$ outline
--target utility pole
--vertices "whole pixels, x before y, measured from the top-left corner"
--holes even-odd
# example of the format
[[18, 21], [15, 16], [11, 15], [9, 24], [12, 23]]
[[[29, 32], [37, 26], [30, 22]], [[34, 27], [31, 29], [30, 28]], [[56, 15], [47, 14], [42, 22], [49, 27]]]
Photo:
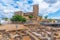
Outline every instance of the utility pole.
[[18, 29], [18, 25], [16, 25], [16, 34], [18, 32], [17, 29]]

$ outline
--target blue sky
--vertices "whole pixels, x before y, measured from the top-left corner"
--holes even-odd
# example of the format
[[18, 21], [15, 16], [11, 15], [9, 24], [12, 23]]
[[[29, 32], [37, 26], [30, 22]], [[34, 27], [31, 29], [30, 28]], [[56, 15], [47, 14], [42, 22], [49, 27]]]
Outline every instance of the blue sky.
[[48, 18], [60, 19], [60, 0], [0, 0], [0, 18], [6, 17], [11, 18], [13, 15], [15, 11], [19, 11], [28, 12], [32, 12], [33, 8], [33, 6], [31, 5], [38, 4], [39, 4], [39, 15], [43, 15], [44, 16], [48, 15]]

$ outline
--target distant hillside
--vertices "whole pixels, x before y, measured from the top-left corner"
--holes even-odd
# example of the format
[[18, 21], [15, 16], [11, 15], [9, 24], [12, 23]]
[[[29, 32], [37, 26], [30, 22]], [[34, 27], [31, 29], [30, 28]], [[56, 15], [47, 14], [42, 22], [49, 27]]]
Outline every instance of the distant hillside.
[[[55, 20], [59, 22], [60, 22], [60, 19], [53, 19], [51, 20]], [[48, 18], [48, 20], [49, 20], [49, 19]]]
[[60, 21], [60, 19], [54, 19], [57, 20], [59, 23]]

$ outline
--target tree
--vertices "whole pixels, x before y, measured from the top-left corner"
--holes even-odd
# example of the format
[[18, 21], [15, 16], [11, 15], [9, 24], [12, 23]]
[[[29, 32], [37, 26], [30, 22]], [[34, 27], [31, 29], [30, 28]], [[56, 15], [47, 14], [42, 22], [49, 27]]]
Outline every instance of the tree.
[[6, 21], [9, 19], [7, 18], [2, 18]]
[[50, 22], [56, 22], [56, 20], [54, 19], [49, 19]]
[[0, 21], [0, 25], [2, 25], [1, 22], [1, 18]]
[[51, 22], [52, 22], [52, 19], [47, 19]]
[[1, 22], [0, 25], [2, 25]]
[[33, 17], [33, 15], [29, 15], [29, 18], [32, 19]]
[[40, 17], [40, 21], [41, 20], [44, 18], [42, 16], [38, 16]]
[[22, 18], [22, 21], [23, 23], [26, 22], [26, 18]]
[[0, 25], [3, 25], [1, 23], [0, 21]]
[[24, 16], [18, 15], [14, 15], [11, 19], [12, 22], [26, 22], [26, 18], [22, 17]]
[[49, 16], [45, 16], [45, 19], [49, 18], [47, 17]]

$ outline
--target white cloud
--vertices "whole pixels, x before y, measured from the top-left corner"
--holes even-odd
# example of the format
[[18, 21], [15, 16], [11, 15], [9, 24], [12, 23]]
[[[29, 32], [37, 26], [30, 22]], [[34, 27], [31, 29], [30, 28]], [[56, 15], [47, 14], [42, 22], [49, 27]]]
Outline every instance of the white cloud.
[[[1, 14], [2, 12], [2, 14], [6, 13], [9, 13], [8, 16], [14, 14], [12, 13], [16, 11], [20, 11], [20, 10], [25, 12], [32, 11], [32, 6], [31, 5], [35, 4], [39, 4], [39, 13], [43, 15], [44, 16], [50, 14], [48, 13], [53, 13], [60, 9], [60, 0], [57, 0], [57, 3], [51, 5], [53, 6], [49, 7], [49, 4], [44, 2], [43, 0], [33, 0], [33, 4], [29, 4], [28, 5], [27, 0], [21, 1], [22, 2], [18, 1], [16, 3], [12, 0], [1, 0], [3, 3], [0, 3], [0, 10], [2, 10]], [[4, 2], [6, 6], [3, 6], [3, 5]], [[18, 8], [15, 8], [15, 6], [18, 6]], [[12, 4], [14, 5], [11, 5]], [[6, 14], [6, 15], [7, 15], [8, 14]]]
[[54, 4], [51, 4], [51, 7], [49, 6], [50, 4], [46, 3], [42, 0], [34, 0], [35, 2], [33, 3], [38, 4], [39, 4], [39, 13], [45, 15], [43, 16], [50, 14], [48, 13], [53, 13], [60, 9], [60, 0], [56, 0], [58, 1]]
[[[18, 11], [22, 11], [27, 12], [32, 10], [32, 9], [28, 3], [27, 4], [27, 0], [26, 0], [22, 2], [19, 1], [15, 2], [12, 0], [2, 0], [0, 4], [0, 9], [1, 11], [0, 16], [2, 14], [7, 17], [10, 15], [10, 16], [14, 13], [12, 12]], [[16, 5], [18, 8], [15, 8]], [[11, 6], [11, 4], [12, 4], [12, 5]], [[7, 6], [4, 6], [5, 5]]]
[[60, 19], [60, 16], [56, 17], [57, 16], [53, 17], [50, 18], [54, 19]]
[[51, 12], [55, 12], [60, 9], [60, 1], [58, 2], [54, 4], [53, 4], [51, 8], [47, 8], [49, 9], [46, 11]]

